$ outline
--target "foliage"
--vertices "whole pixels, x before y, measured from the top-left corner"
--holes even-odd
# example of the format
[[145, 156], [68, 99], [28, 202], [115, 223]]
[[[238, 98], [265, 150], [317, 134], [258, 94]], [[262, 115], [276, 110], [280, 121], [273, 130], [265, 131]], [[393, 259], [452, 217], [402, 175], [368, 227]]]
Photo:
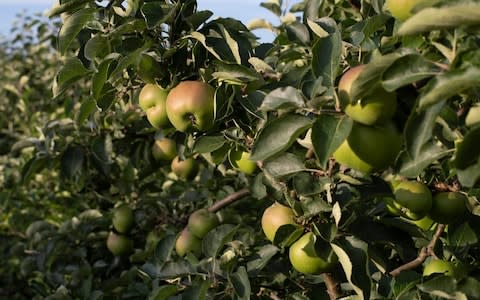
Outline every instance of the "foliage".
[[[0, 270], [0, 298], [17, 299], [324, 299], [338, 297], [368, 299], [474, 299], [480, 297], [479, 205], [477, 197], [479, 175], [478, 122], [470, 122], [478, 114], [480, 66], [479, 2], [438, 0], [432, 7], [421, 8], [403, 23], [391, 17], [382, 0], [342, 1], [305, 0], [289, 5], [279, 0], [270, 0], [260, 5], [279, 17], [280, 25], [275, 26], [262, 19], [254, 20], [247, 26], [232, 18], [211, 19], [212, 11], [197, 11], [195, 0], [106, 1], [62, 0], [49, 11], [53, 22], [48, 24], [36, 19], [25, 19], [12, 42], [1, 45], [0, 60], [5, 69], [0, 76], [0, 171], [0, 255], [4, 258]], [[402, 149], [390, 167], [367, 174], [340, 165], [330, 157], [348, 137], [353, 121], [342, 112], [337, 87], [344, 71], [361, 64], [367, 65], [352, 85], [350, 99], [360, 99], [379, 88], [396, 93], [398, 105], [393, 121], [402, 134]], [[202, 80], [215, 88], [215, 125], [206, 132], [179, 132], [173, 128], [153, 129], [138, 103], [138, 94], [145, 83], [153, 81], [169, 90], [184, 80]], [[405, 179], [421, 181], [434, 193], [457, 190], [468, 197], [466, 216], [453, 224], [435, 224], [435, 230], [418, 226], [411, 220], [390, 213], [385, 197], [394, 197], [391, 185]], [[287, 245], [309, 230], [315, 234], [319, 252], [334, 252], [339, 260], [327, 274], [306, 275], [291, 268]], [[218, 215], [221, 224], [203, 236], [201, 255], [188, 254], [182, 258], [174, 251], [176, 236], [183, 230], [191, 212], [208, 207]], [[195, 157], [201, 168], [194, 180], [181, 180], [171, 172], [169, 163], [155, 161], [150, 150], [155, 139], [173, 138], [181, 158]], [[106, 248], [113, 208], [128, 204], [134, 212], [134, 227], [126, 235], [133, 241], [135, 252], [115, 257]], [[262, 212], [276, 200], [292, 208], [302, 229], [290, 224], [279, 228], [272, 244], [260, 231]], [[454, 263], [456, 276], [434, 275], [422, 278], [422, 265], [437, 257]], [[245, 174], [230, 165], [230, 152], [248, 151], [261, 170], [253, 174]], [[277, 37], [271, 42], [258, 41], [253, 28], [271, 29]], [[227, 207], [214, 206], [230, 197]]]

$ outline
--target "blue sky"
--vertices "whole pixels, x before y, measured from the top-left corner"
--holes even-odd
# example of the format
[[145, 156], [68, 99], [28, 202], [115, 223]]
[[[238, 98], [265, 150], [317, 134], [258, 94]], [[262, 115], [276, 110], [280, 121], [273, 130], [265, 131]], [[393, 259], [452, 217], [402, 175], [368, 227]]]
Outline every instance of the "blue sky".
[[[257, 18], [266, 18], [276, 24], [276, 18], [267, 10], [259, 6], [261, 0], [244, 0], [236, 1], [214, 0], [197, 0], [198, 5], [200, 10], [211, 10], [215, 16], [232, 17], [240, 20], [245, 24], [250, 20]], [[54, 1], [55, 0], [0, 0], [0, 36], [8, 36], [14, 20], [17, 13], [24, 10], [30, 14], [32, 13], [43, 12], [49, 9]], [[260, 30], [255, 32], [259, 36], [264, 40], [272, 40], [273, 34], [265, 30]]]

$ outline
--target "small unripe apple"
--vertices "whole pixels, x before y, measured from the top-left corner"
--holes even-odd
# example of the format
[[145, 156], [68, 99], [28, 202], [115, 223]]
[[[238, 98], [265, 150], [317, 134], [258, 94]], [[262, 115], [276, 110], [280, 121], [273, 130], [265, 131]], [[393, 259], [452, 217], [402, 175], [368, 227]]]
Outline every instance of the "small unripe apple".
[[178, 177], [182, 179], [189, 180], [193, 179], [196, 175], [197, 174], [199, 169], [198, 164], [194, 159], [190, 157], [183, 160], [181, 160], [179, 156], [175, 156], [177, 157], [174, 157], [171, 163], [171, 168], [173, 173]]
[[316, 244], [316, 236], [312, 232], [308, 232], [301, 237], [295, 242], [291, 246], [289, 250], [289, 258], [292, 265], [297, 271], [306, 274], [320, 274], [329, 270], [337, 260], [337, 257], [331, 249], [322, 249], [325, 255], [320, 256]]
[[467, 199], [465, 195], [459, 192], [442, 192], [435, 195], [432, 200], [432, 207], [429, 213], [430, 218], [436, 222], [443, 224], [449, 224], [461, 221], [464, 217], [468, 211], [466, 207]]
[[215, 214], [210, 212], [206, 209], [199, 209], [191, 214], [189, 217], [187, 226], [190, 231], [197, 237], [201, 239], [211, 230], [217, 226], [218, 226], [219, 222], [218, 218]]
[[116, 256], [123, 255], [127, 254], [133, 251], [133, 241], [131, 240], [127, 237], [123, 235], [114, 233], [115, 232], [110, 232], [108, 236], [106, 241], [107, 247], [112, 254]]
[[188, 229], [189, 228], [184, 228], [177, 238], [175, 245], [175, 249], [178, 255], [180, 256], [184, 256], [188, 253], [190, 252], [197, 256], [199, 256], [201, 252], [201, 240], [191, 233]]
[[257, 166], [256, 162], [249, 159], [251, 155], [247, 152], [240, 150], [237, 151], [231, 151], [229, 156], [230, 162], [234, 168], [248, 175], [252, 175], [256, 170]]
[[165, 139], [155, 140], [155, 141], [152, 147], [152, 154], [155, 160], [158, 161], [170, 161], [176, 157], [177, 153], [176, 144], [174, 140], [167, 138], [163, 138]]
[[403, 21], [409, 18], [412, 14], [412, 9], [417, 5], [428, 1], [430, 0], [386, 0], [386, 6], [387, 8], [394, 17], [399, 20]]
[[215, 91], [213, 87], [206, 83], [199, 81], [184, 81], [180, 83], [169, 92], [166, 102], [166, 108], [168, 117], [170, 121], [176, 129], [182, 132], [193, 131], [205, 131], [211, 128], [214, 123], [215, 99]]
[[170, 127], [170, 122], [167, 115], [166, 108], [166, 102], [168, 91], [155, 84], [146, 84], [142, 89], [139, 95], [139, 104], [142, 109], [146, 112], [147, 118], [153, 127], [158, 128], [166, 128]]
[[418, 220], [426, 216], [426, 215], [430, 210], [432, 206], [432, 196], [430, 191], [426, 185], [421, 182], [415, 181], [404, 181], [399, 183], [394, 190], [395, 202], [399, 205], [402, 212], [404, 216], [412, 220]]
[[263, 231], [268, 240], [273, 242], [277, 231], [281, 226], [289, 224], [296, 225], [294, 211], [289, 207], [276, 202], [264, 210], [261, 222]]
[[451, 262], [443, 260], [437, 259], [433, 259], [424, 265], [423, 276], [427, 276], [431, 275], [435, 273], [438, 273], [450, 276], [454, 276], [455, 274], [455, 266]]
[[132, 209], [128, 206], [127, 205], [123, 205], [116, 208], [115, 209], [113, 213], [112, 222], [113, 226], [117, 232], [122, 233], [127, 233], [133, 226], [134, 222], [134, 218]]

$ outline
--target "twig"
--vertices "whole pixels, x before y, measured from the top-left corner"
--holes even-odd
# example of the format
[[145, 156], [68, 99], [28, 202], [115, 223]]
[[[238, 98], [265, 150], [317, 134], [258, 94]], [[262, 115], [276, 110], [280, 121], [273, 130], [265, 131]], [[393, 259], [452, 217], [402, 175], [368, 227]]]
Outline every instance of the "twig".
[[339, 282], [335, 279], [331, 273], [323, 273], [322, 276], [324, 280], [325, 284], [327, 288], [327, 293], [328, 293], [331, 300], [333, 300], [337, 299], [341, 297], [342, 293]]
[[427, 246], [427, 249], [428, 255], [432, 256], [438, 259], [434, 251], [434, 248], [437, 242], [443, 233], [445, 229], [445, 224], [438, 224], [437, 230], [436, 231], [431, 240]]
[[236, 192], [231, 194], [224, 198], [218, 201], [208, 208], [208, 211], [214, 213], [218, 211], [236, 201], [250, 194], [250, 191], [247, 187]]

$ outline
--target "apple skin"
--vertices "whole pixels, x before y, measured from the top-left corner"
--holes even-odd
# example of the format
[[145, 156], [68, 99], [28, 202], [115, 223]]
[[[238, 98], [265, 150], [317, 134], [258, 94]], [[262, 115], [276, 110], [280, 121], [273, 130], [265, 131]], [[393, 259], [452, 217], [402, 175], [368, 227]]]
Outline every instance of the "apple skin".
[[419, 220], [426, 216], [430, 210], [432, 206], [432, 196], [430, 191], [426, 185], [420, 182], [416, 181], [404, 181], [399, 183], [394, 190], [395, 200], [394, 198], [395, 203], [399, 205], [404, 217], [406, 217], [412, 220]]
[[315, 248], [316, 237], [312, 232], [308, 232], [301, 237], [295, 242], [290, 246], [289, 253], [289, 258], [292, 265], [297, 271], [306, 274], [320, 274], [325, 272], [329, 270], [337, 260], [337, 258], [333, 251], [329, 253], [328, 257], [324, 258], [320, 257], [317, 252]]
[[387, 9], [391, 12], [392, 16], [401, 21], [404, 21], [409, 18], [412, 14], [412, 9], [417, 5], [424, 2], [429, 1], [427, 0], [386, 0], [385, 4], [386, 4]]
[[257, 169], [257, 165], [255, 161], [250, 160], [250, 153], [240, 150], [238, 151], [231, 151], [230, 154], [229, 159], [230, 157], [230, 162], [235, 169], [239, 170], [245, 174], [250, 175], [254, 174]]
[[341, 78], [338, 85], [338, 91], [342, 106], [346, 114], [355, 121], [367, 125], [371, 125], [384, 123], [390, 120], [395, 113], [397, 105], [396, 94], [392, 92], [388, 92], [382, 88], [377, 88], [372, 92], [361, 99], [350, 99], [351, 88], [353, 83], [365, 68], [366, 65], [360, 65], [348, 70]]
[[185, 160], [180, 160], [180, 156], [175, 156], [171, 162], [171, 168], [174, 174], [181, 179], [190, 180], [194, 178], [198, 172], [199, 169], [198, 164], [192, 157], [183, 159]]
[[457, 192], [442, 192], [433, 196], [432, 203], [432, 207], [429, 213], [429, 217], [434, 221], [441, 224], [449, 224], [457, 222], [462, 220], [468, 211], [466, 207], [467, 197], [461, 193]]
[[377, 127], [368, 126], [355, 122], [347, 139], [334, 151], [333, 156], [337, 162], [347, 166], [363, 173], [368, 174], [373, 171], [385, 169], [393, 163], [401, 147], [401, 136], [393, 123], [389, 122], [382, 126], [375, 126]]
[[167, 138], [163, 138], [165, 139], [155, 140], [155, 141], [152, 147], [152, 154], [155, 160], [158, 161], [170, 161], [176, 157], [177, 153], [176, 144], [174, 140]]
[[454, 276], [455, 274], [455, 266], [451, 262], [439, 259], [433, 259], [424, 265], [423, 276], [427, 276], [431, 275], [435, 273], [440, 273], [449, 276]]
[[209, 231], [218, 226], [219, 222], [218, 218], [217, 218], [216, 214], [210, 212], [206, 209], [199, 209], [191, 214], [189, 217], [187, 226], [189, 230], [193, 234], [198, 238], [202, 239]]
[[193, 253], [195, 256], [199, 256], [201, 252], [201, 240], [191, 233], [188, 229], [189, 228], [184, 228], [177, 238], [175, 245], [175, 249], [178, 255], [183, 257], [184, 256], [189, 252]]
[[115, 232], [110, 232], [108, 236], [106, 241], [107, 247], [112, 254], [116, 256], [124, 255], [129, 253], [133, 251], [133, 241], [131, 240], [127, 237], [123, 235], [114, 233]]
[[211, 128], [214, 124], [215, 96], [215, 91], [213, 87], [206, 83], [198, 81], [184, 81], [180, 83], [169, 92], [166, 102], [166, 109], [169, 120], [176, 129], [182, 132], [199, 131], [205, 131]]
[[142, 89], [139, 95], [139, 104], [142, 109], [146, 112], [147, 118], [151, 125], [156, 128], [166, 128], [171, 127], [170, 121], [168, 118], [166, 110], [166, 102], [168, 91], [155, 84], [146, 84]]
[[262, 229], [267, 239], [273, 242], [277, 231], [281, 226], [289, 224], [296, 225], [295, 219], [295, 215], [292, 209], [289, 207], [276, 202], [264, 210], [261, 221]]
[[133, 227], [134, 223], [134, 218], [132, 209], [126, 205], [123, 205], [116, 208], [113, 213], [112, 222], [113, 226], [117, 232], [122, 233], [127, 233]]

